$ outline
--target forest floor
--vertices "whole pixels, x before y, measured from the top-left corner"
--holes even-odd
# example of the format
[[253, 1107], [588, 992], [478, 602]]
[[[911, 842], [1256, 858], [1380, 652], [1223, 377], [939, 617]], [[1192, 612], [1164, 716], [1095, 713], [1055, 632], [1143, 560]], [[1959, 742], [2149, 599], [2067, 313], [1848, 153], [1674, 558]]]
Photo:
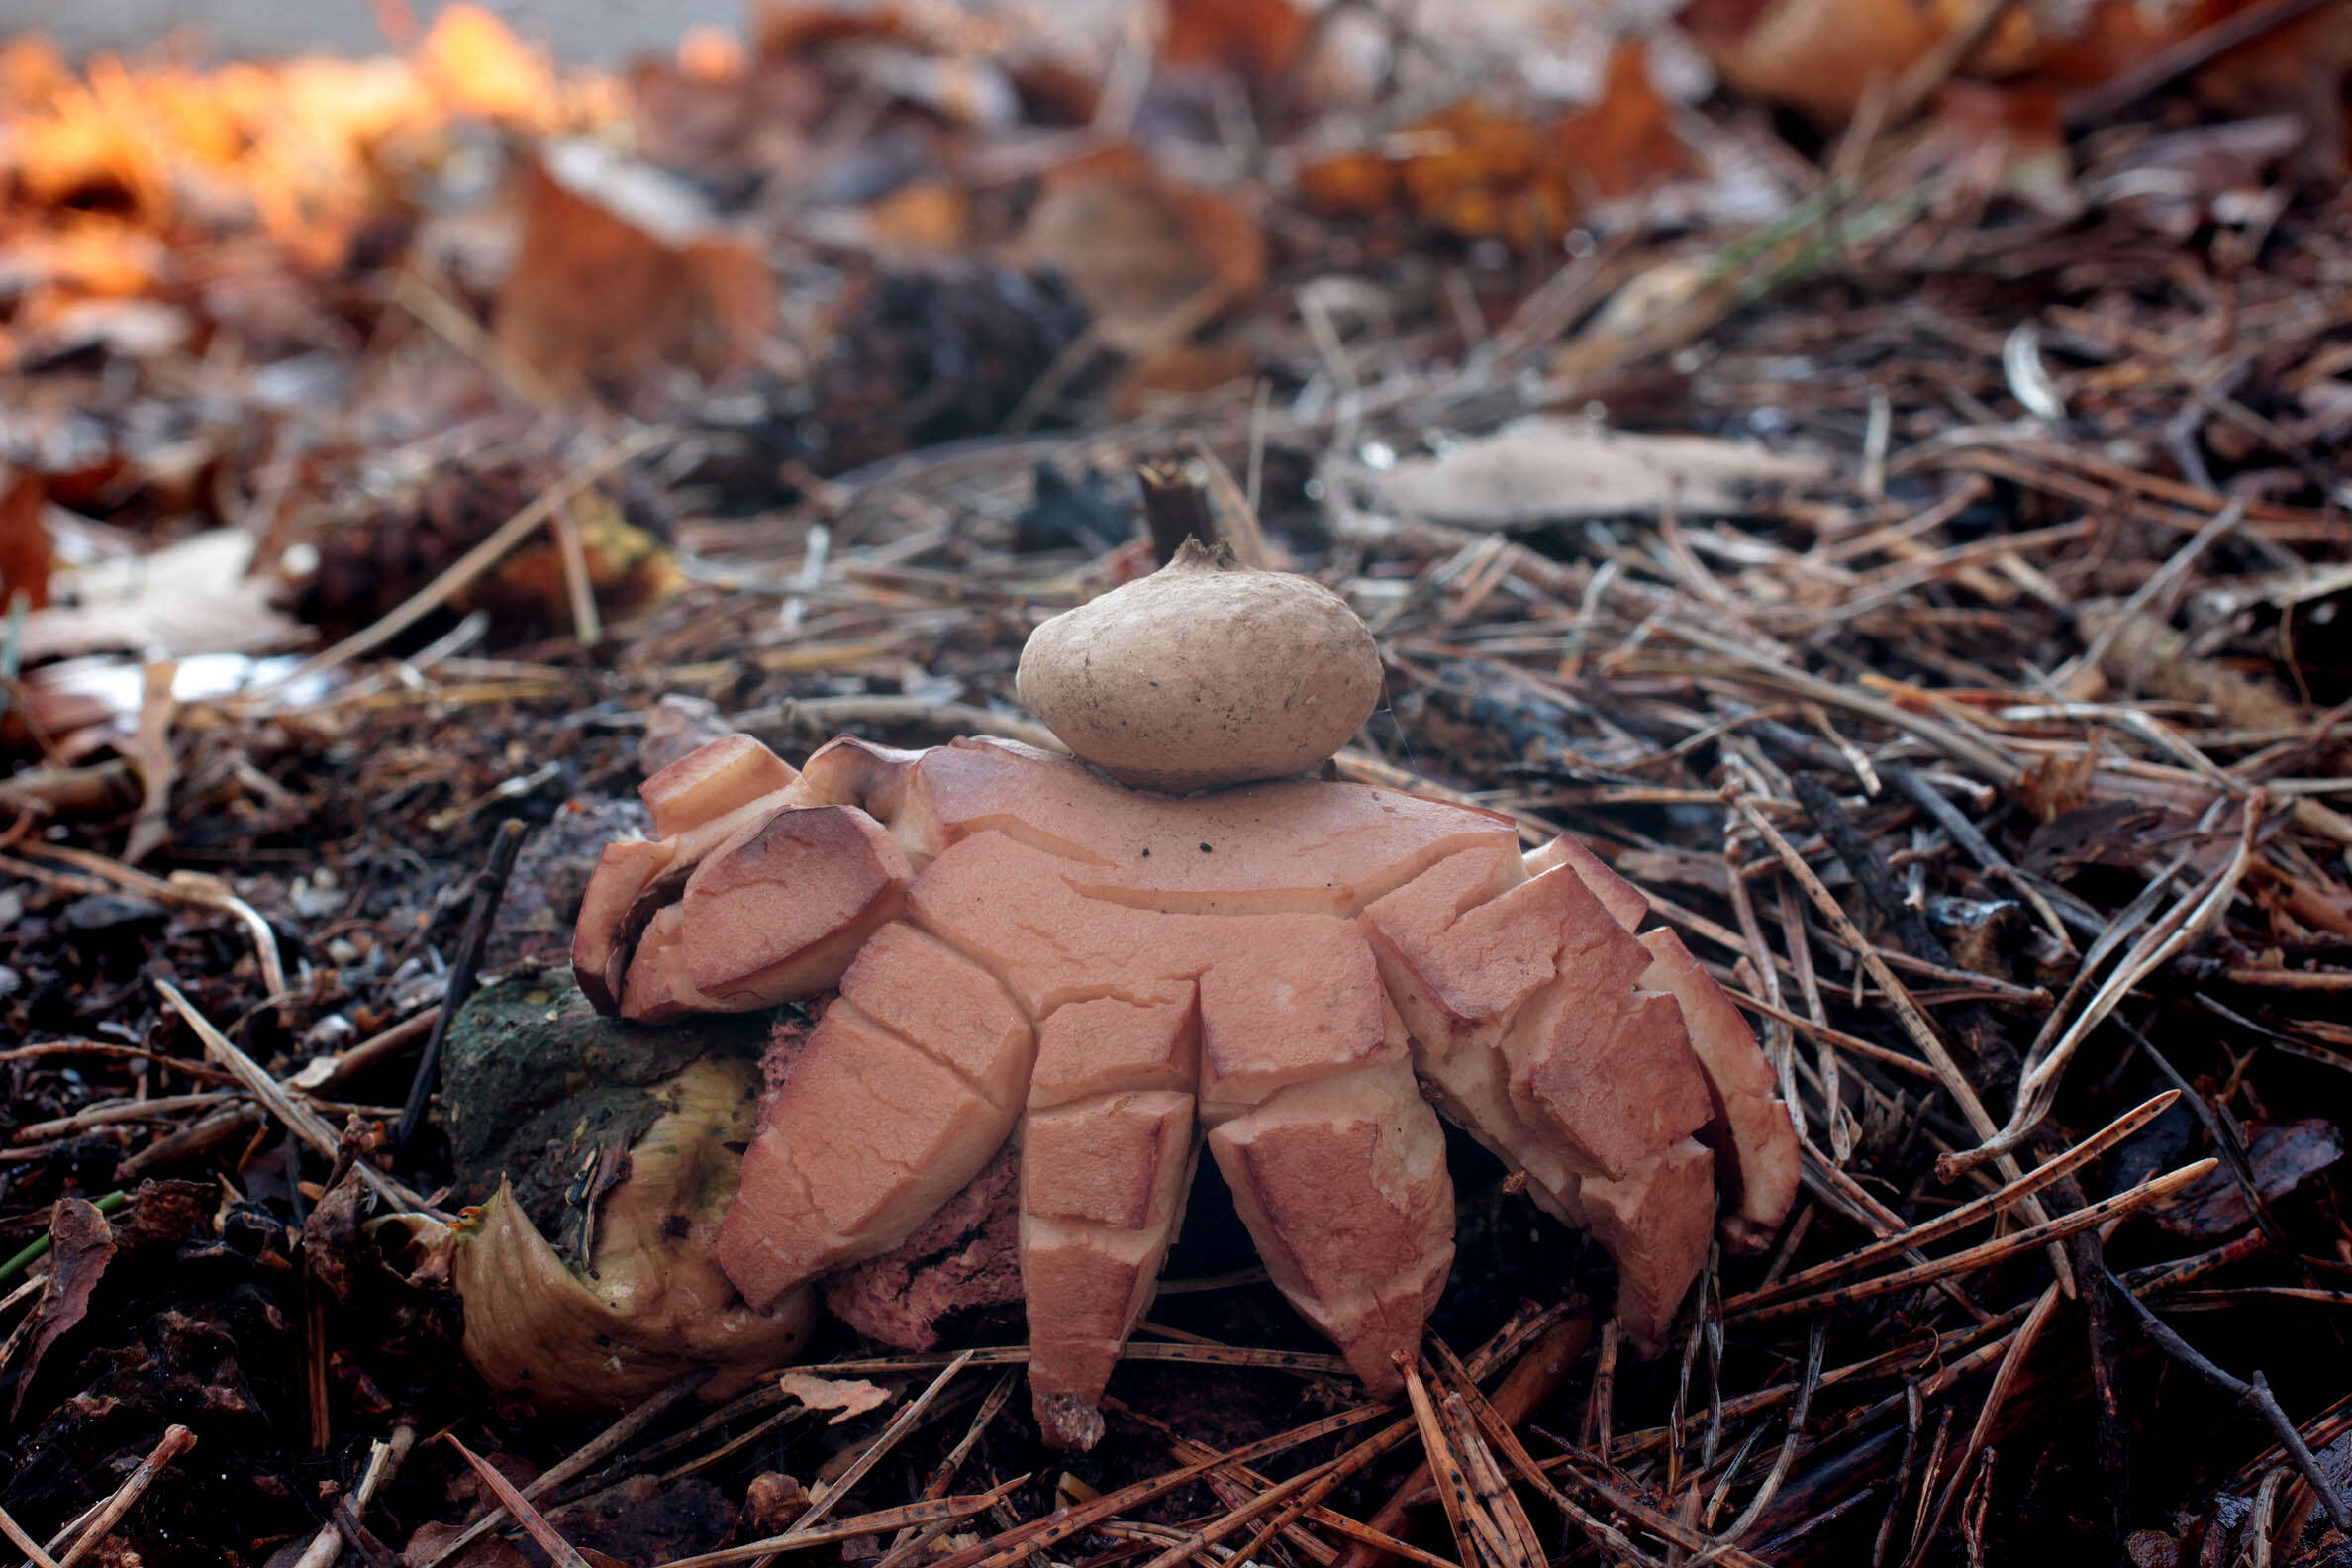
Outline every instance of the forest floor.
[[[463, 8], [382, 60], [65, 62], [36, 39], [0, 48], [0, 1519], [28, 1562], [719, 1564], [817, 1551], [861, 1565], [1418, 1563], [2341, 1562], [2352, 1548], [2352, 1246], [2341, 1131], [2352, 1109], [2352, 197], [2344, 193], [2340, 13], [2278, 1], [2073, 52], [1988, 7], [1999, 80], [1967, 53], [1744, 64], [1722, 19], [1614, 36], [1525, 7], [1441, 42], [1368, 7], [1225, 2], [1081, 41], [933, 7], [852, 16], [775, 8], [748, 47], [708, 33], [614, 76], [554, 67]], [[461, 1307], [407, 1219], [482, 1197], [436, 1115], [396, 1136], [454, 970], [561, 988], [572, 914], [600, 845], [645, 824], [635, 786], [696, 736], [744, 730], [793, 758], [837, 733], [917, 746], [975, 732], [1035, 738], [1012, 673], [1032, 625], [1153, 565], [1137, 466], [1212, 532], [1342, 591], [1377, 632], [1390, 686], [1341, 774], [1454, 795], [1593, 843], [1747, 1007], [1806, 1135], [1806, 1189], [1769, 1248], [1711, 1266], [1664, 1355], [1638, 1361], [1606, 1323], [1611, 1266], [1456, 1138], [1461, 1247], [1424, 1363], [1428, 1408], [1372, 1406], [1266, 1282], [1210, 1178], [1092, 1454], [1042, 1450], [1018, 1386], [1019, 1307], [954, 1314], [923, 1353], [821, 1328], [800, 1378], [699, 1403], [691, 1379], [596, 1415], [504, 1400], [464, 1360]], [[527, 830], [490, 925], [471, 915], [506, 821]], [[2067, 1170], [2025, 1199], [1993, 1151]]]

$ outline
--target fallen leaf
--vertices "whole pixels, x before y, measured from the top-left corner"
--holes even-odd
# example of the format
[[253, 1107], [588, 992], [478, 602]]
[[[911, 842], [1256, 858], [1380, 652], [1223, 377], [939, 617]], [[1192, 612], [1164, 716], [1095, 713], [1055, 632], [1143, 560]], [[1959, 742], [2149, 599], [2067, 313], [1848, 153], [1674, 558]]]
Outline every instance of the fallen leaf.
[[1410, 150], [1398, 170], [1402, 189], [1417, 213], [1435, 226], [1466, 239], [1499, 238], [1524, 250], [1549, 245], [1571, 227], [1578, 205], [1555, 143], [1532, 122], [1465, 101], [1414, 125], [1398, 140]]
[[114, 1236], [106, 1220], [93, 1204], [76, 1196], [58, 1200], [53, 1209], [49, 1231], [51, 1243], [50, 1267], [38, 1304], [18, 1333], [26, 1336], [24, 1362], [16, 1371], [17, 1393], [10, 1409], [12, 1421], [20, 1413], [46, 1352], [85, 1318], [92, 1295], [116, 1251]]
[[528, 127], [544, 126], [547, 109], [558, 97], [554, 68], [544, 54], [527, 48], [497, 15], [478, 5], [459, 0], [441, 8], [418, 49], [417, 69], [426, 85], [453, 110]]
[[[1897, 79], [1976, 14], [1977, 0], [1691, 0], [1675, 18], [1731, 87], [1748, 96], [1798, 109], [1824, 123], [1838, 123], [1855, 111], [1871, 81]], [[2162, 7], [2135, 0], [2095, 0], [2073, 7], [2010, 7], [1962, 68], [1966, 77], [2025, 84], [2089, 86], [2109, 80], [2153, 53], [2247, 9], [2257, 0], [2199, 0]], [[2325, 110], [2321, 123], [2333, 123], [2332, 104], [2352, 66], [2352, 16], [2341, 7], [2330, 6], [2272, 29], [2201, 69], [2193, 81], [2206, 102], [2242, 115], [2288, 107]]]
[[2041, 823], [2055, 823], [2059, 818], [2084, 809], [2093, 800], [2093, 784], [2097, 774], [2097, 753], [2087, 746], [2070, 755], [2050, 755], [2031, 765], [2010, 788], [2011, 799]]
[[28, 619], [22, 649], [27, 662], [111, 650], [161, 649], [176, 657], [218, 653], [252, 653], [296, 644], [307, 636], [298, 624], [270, 608], [271, 585], [266, 577], [247, 574], [253, 551], [252, 538], [237, 530], [214, 530], [139, 557], [83, 569], [70, 577], [76, 602], [37, 612]]
[[1166, 24], [1160, 47], [1161, 57], [1172, 65], [1204, 65], [1225, 68], [1256, 84], [1272, 83], [1289, 70], [1313, 31], [1311, 19], [1290, 0], [1165, 0]]
[[553, 143], [522, 168], [523, 246], [499, 296], [495, 331], [501, 343], [558, 393], [576, 394], [601, 381], [624, 379], [664, 362], [687, 362], [712, 375], [748, 358], [773, 320], [774, 283], [758, 253], [718, 225], [697, 192], [648, 165], [626, 162], [592, 142], [575, 139]]
[[6, 612], [21, 592], [29, 608], [38, 610], [48, 604], [52, 563], [52, 541], [43, 517], [48, 487], [38, 473], [0, 468], [0, 612]]
[[807, 1512], [814, 1503], [806, 1489], [797, 1479], [783, 1473], [770, 1471], [754, 1477], [746, 1489], [743, 1521], [755, 1538], [780, 1533]]
[[1611, 51], [1603, 97], [1598, 102], [1563, 115], [1551, 133], [1563, 161], [1577, 181], [1605, 198], [1635, 194], [1665, 180], [1687, 176], [1698, 170], [1693, 154], [1672, 124], [1672, 106], [1654, 83], [1645, 47], [1639, 40], [1628, 40]]
[[1129, 367], [1110, 394], [1113, 417], [1124, 420], [1141, 418], [1163, 399], [1203, 396], [1248, 377], [1256, 361], [1248, 343], [1238, 342], [1200, 344], [1184, 343], [1147, 355]]
[[[2284, 1198], [2305, 1180], [2337, 1162], [2343, 1154], [2342, 1129], [2323, 1118], [2246, 1124], [2247, 1163], [2251, 1166], [2257, 1191], [2267, 1204]], [[2242, 1229], [2255, 1219], [2243, 1186], [2225, 1165], [2216, 1167], [2170, 1199], [2151, 1207], [2151, 1214], [2165, 1228], [2194, 1242], [2217, 1241]]]
[[1174, 345], [1219, 312], [1262, 287], [1269, 265], [1265, 240], [1240, 199], [1219, 192], [1182, 185], [1161, 175], [1130, 149], [1117, 148], [1056, 170], [1010, 247], [1010, 260], [1021, 268], [1052, 267], [1061, 272], [1089, 307], [1099, 339], [1117, 350], [1141, 354]]
[[1436, 456], [1407, 459], [1388, 471], [1356, 470], [1388, 506], [1417, 517], [1468, 527], [1504, 528], [1563, 519], [1656, 513], [1677, 486], [1679, 511], [1686, 517], [1735, 515], [1748, 510], [1760, 490], [1816, 483], [1827, 476], [1826, 464], [1812, 457], [1776, 452], [1752, 443], [1700, 436], [1654, 436], [1614, 432], [1591, 420], [1535, 416]]
[[970, 244], [972, 228], [971, 204], [964, 190], [943, 181], [917, 181], [902, 187], [863, 209], [862, 216], [868, 243], [878, 249], [906, 252], [948, 254], [961, 250]]
[[887, 1404], [893, 1397], [889, 1391], [865, 1380], [828, 1378], [804, 1372], [786, 1372], [779, 1379], [780, 1392], [810, 1409], [835, 1412], [827, 1424], [837, 1424]]

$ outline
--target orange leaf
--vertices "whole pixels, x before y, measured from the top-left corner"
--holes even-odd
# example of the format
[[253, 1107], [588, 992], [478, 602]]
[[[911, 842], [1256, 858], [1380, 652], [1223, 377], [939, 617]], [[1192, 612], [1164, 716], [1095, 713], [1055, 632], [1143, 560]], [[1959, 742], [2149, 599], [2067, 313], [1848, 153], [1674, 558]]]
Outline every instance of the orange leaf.
[[525, 47], [498, 16], [480, 6], [462, 1], [441, 8], [420, 47], [417, 64], [420, 75], [446, 104], [459, 111], [525, 126], [542, 126], [559, 96], [551, 64], [544, 56]]
[[501, 291], [495, 326], [500, 343], [559, 391], [578, 391], [594, 380], [628, 376], [664, 361], [687, 361], [712, 374], [744, 357], [772, 317], [775, 286], [763, 260], [738, 240], [636, 192], [634, 169], [602, 162], [586, 149], [559, 176], [548, 163], [530, 159], [521, 170], [524, 237], [519, 256]]
[[12, 475], [0, 468], [0, 613], [4, 613], [21, 590], [27, 597], [29, 608], [40, 609], [48, 603], [52, 557], [51, 539], [43, 518], [47, 489], [41, 475], [27, 470]]
[[1166, 0], [1166, 29], [1160, 56], [1170, 64], [1219, 66], [1256, 83], [1272, 82], [1287, 72], [1311, 33], [1310, 19], [1289, 0]]
[[960, 188], [941, 181], [920, 181], [902, 187], [864, 208], [868, 239], [879, 247], [943, 254], [958, 251], [970, 243], [972, 222], [969, 199]]
[[1672, 126], [1670, 105], [1654, 86], [1643, 45], [1637, 40], [1620, 43], [1611, 55], [1604, 95], [1599, 102], [1564, 115], [1552, 134], [1564, 160], [1584, 177], [1599, 195], [1617, 197], [1634, 194], [1664, 179], [1688, 175], [1696, 170], [1692, 153]]

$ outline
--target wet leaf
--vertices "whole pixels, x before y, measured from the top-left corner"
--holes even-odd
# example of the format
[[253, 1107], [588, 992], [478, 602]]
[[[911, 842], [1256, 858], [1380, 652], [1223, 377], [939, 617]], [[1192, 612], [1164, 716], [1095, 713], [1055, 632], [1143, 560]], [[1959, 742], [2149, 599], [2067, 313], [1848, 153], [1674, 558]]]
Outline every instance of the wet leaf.
[[19, 1416], [47, 1352], [86, 1317], [92, 1296], [117, 1249], [112, 1229], [95, 1206], [84, 1199], [71, 1197], [56, 1202], [49, 1230], [52, 1246], [49, 1276], [33, 1313], [19, 1332], [25, 1345], [22, 1364], [15, 1369], [17, 1386], [10, 1419]]

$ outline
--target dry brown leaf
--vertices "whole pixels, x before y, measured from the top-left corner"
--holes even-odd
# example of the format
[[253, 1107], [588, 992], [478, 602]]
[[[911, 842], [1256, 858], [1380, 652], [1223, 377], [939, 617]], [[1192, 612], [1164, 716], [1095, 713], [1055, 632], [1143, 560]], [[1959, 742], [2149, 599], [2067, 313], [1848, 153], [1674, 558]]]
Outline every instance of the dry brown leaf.
[[1402, 206], [1421, 221], [1465, 239], [1500, 239], [1521, 249], [1547, 248], [1568, 232], [1587, 199], [1627, 196], [1697, 171], [1696, 159], [1672, 125], [1671, 106], [1653, 83], [1644, 45], [1630, 40], [1612, 51], [1601, 99], [1558, 115], [1548, 126], [1466, 99], [1386, 139], [1381, 148], [1349, 151], [1314, 160], [1299, 171], [1300, 192], [1310, 205], [1333, 215], [1374, 216]]
[[695, 194], [648, 167], [621, 162], [590, 143], [565, 141], [524, 165], [520, 178], [525, 231], [520, 254], [500, 294], [495, 330], [502, 344], [560, 393], [580, 393], [596, 381], [622, 379], [663, 362], [686, 362], [713, 374], [746, 358], [773, 319], [774, 284], [763, 260], [741, 241], [716, 227]]
[[1166, 24], [1160, 56], [1170, 64], [1220, 66], [1255, 83], [1271, 83], [1289, 70], [1312, 32], [1311, 20], [1290, 0], [1165, 0]]
[[2065, 815], [2086, 808], [2093, 799], [2093, 788], [2098, 772], [2097, 755], [2087, 747], [2070, 756], [2049, 756], [2032, 765], [2011, 788], [2011, 798], [2040, 822], [2050, 823]]
[[1644, 44], [1628, 39], [1612, 50], [1604, 94], [1598, 103], [1566, 113], [1554, 127], [1553, 138], [1575, 180], [1603, 197], [1630, 196], [1665, 180], [1689, 176], [1698, 170], [1693, 154], [1673, 126], [1671, 104], [1655, 87]]
[[1806, 485], [1826, 477], [1826, 465], [1813, 458], [1776, 452], [1756, 444], [1701, 436], [1652, 436], [1614, 432], [1590, 420], [1534, 416], [1433, 457], [1407, 459], [1388, 471], [1361, 470], [1362, 480], [1390, 506], [1421, 518], [1473, 528], [1504, 528], [1559, 519], [1658, 512], [1674, 488], [1684, 516], [1723, 516], [1747, 510], [1755, 493], [1769, 487]]
[[1405, 158], [1399, 171], [1402, 190], [1422, 219], [1463, 238], [1498, 238], [1525, 249], [1547, 245], [1566, 232], [1578, 208], [1556, 148], [1542, 131], [1524, 120], [1466, 101], [1414, 126], [1402, 140], [1424, 149]]
[[951, 255], [970, 245], [973, 226], [970, 201], [964, 190], [943, 181], [911, 182], [866, 207], [862, 212], [868, 242], [879, 249]]
[[1131, 365], [1111, 393], [1113, 417], [1124, 420], [1141, 418], [1160, 399], [1201, 396], [1249, 377], [1255, 358], [1246, 343], [1229, 342], [1200, 344], [1182, 344], [1150, 354]]
[[829, 1378], [804, 1372], [785, 1372], [779, 1379], [780, 1392], [810, 1409], [835, 1412], [827, 1424], [837, 1424], [887, 1404], [893, 1397], [889, 1391], [865, 1380]]
[[45, 1353], [86, 1317], [91, 1297], [116, 1251], [115, 1240], [107, 1221], [94, 1205], [78, 1197], [61, 1198], [53, 1208], [49, 1230], [52, 1247], [50, 1268], [35, 1311], [19, 1331], [24, 1340], [12, 1335], [9, 1348], [27, 1342], [23, 1365], [15, 1369], [17, 1386], [10, 1418], [20, 1413]]
[[22, 650], [27, 662], [115, 650], [161, 649], [180, 657], [210, 653], [253, 653], [298, 643], [307, 634], [294, 621], [270, 608], [272, 586], [266, 578], [246, 574], [253, 548], [251, 538], [232, 529], [206, 532], [135, 559], [85, 569], [73, 576], [75, 602], [40, 611], [28, 619]]
[[[1829, 124], [1851, 115], [1873, 77], [1893, 81], [1975, 14], [1978, 0], [1692, 0], [1676, 17], [1730, 87], [1755, 98], [1796, 108]], [[2247, 8], [2257, 0], [2200, 0], [2172, 6], [2150, 6], [2138, 0], [2099, 0], [2073, 9], [2012, 7], [1964, 66], [1969, 76], [2077, 87], [2107, 81], [2152, 54]], [[2331, 6], [2272, 30], [2201, 70], [2194, 81], [2206, 101], [2238, 113], [2332, 103], [2352, 65], [2352, 12]]]
[[1056, 170], [1010, 248], [1010, 259], [1020, 267], [1052, 267], [1062, 272], [1089, 306], [1099, 338], [1112, 348], [1143, 355], [1178, 343], [1213, 316], [1262, 287], [1269, 263], [1265, 240], [1249, 210], [1234, 196], [1178, 184], [1157, 173], [1133, 149], [1116, 148]]
[[30, 471], [14, 471], [0, 467], [0, 612], [7, 611], [21, 592], [30, 608], [39, 609], [48, 604], [52, 560], [52, 541], [43, 518], [47, 492], [42, 476]]

